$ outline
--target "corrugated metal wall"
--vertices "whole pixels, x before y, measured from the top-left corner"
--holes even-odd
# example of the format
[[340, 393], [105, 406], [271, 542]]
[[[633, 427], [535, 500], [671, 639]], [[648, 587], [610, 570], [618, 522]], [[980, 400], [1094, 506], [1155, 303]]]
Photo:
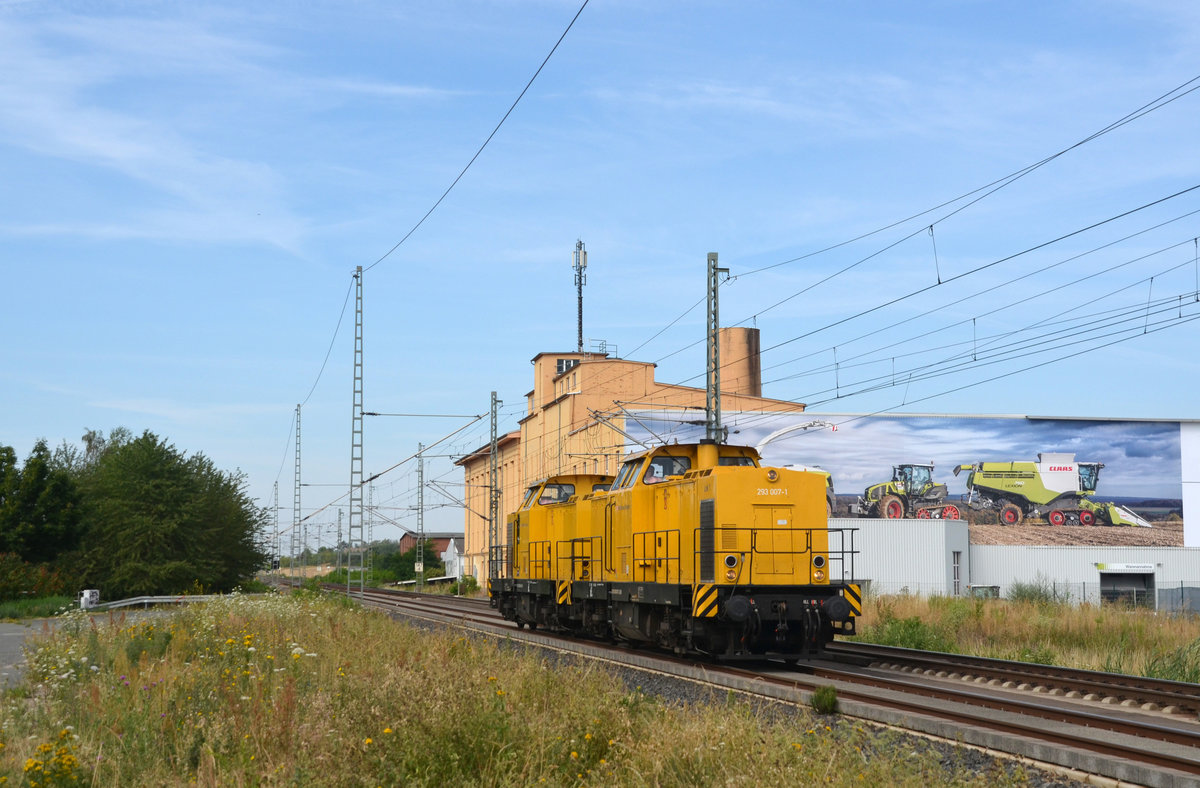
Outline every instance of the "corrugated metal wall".
[[954, 562], [958, 553], [958, 592], [964, 594], [971, 574], [968, 528], [964, 521], [938, 520], [888, 520], [868, 518], [830, 518], [830, 528], [857, 528], [854, 541], [858, 554], [855, 558], [856, 579], [864, 582], [866, 593], [884, 594], [907, 593], [922, 595], [955, 595]]

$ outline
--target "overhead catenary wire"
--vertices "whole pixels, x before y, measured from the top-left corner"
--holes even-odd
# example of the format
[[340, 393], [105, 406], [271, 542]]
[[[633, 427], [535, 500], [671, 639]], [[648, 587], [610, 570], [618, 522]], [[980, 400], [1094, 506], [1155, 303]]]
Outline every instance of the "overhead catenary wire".
[[[1038, 243], [1022, 250], [949, 277], [941, 283], [922, 286], [877, 305], [861, 310], [854, 314], [809, 330], [765, 348], [761, 352], [766, 353], [866, 316], [933, 290], [982, 272], [1095, 229], [1133, 215], [1200, 189], [1200, 183], [1140, 205], [1043, 242]], [[686, 385], [703, 375], [697, 374], [676, 382], [660, 384], [660, 389], [665, 391], [672, 386]], [[704, 340], [689, 343], [685, 348], [695, 346]]]
[[[1018, 299], [1010, 303], [988, 307], [987, 316], [992, 317], [1007, 310], [1076, 286], [1084, 282], [1179, 248], [1189, 242], [1183, 241], [1133, 258], [1064, 283]], [[1059, 266], [1112, 246], [1147, 231], [1136, 233], [1078, 254], [1006, 281], [970, 294], [960, 299], [960, 303], [988, 294], [1046, 272]], [[895, 347], [906, 345], [975, 321], [984, 315], [977, 315], [896, 340], [882, 346], [864, 351], [844, 360], [852, 360], [883, 352]], [[932, 309], [839, 342], [844, 346], [881, 333], [889, 332], [900, 326], [925, 318], [941, 310]], [[812, 351], [792, 359], [763, 367], [764, 371], [773, 369], [830, 351], [828, 347], [821, 350]], [[779, 382], [809, 373], [801, 372], [765, 381], [765, 383]], [[1078, 304], [1068, 312], [1085, 308], [1087, 304]], [[1200, 213], [1198, 209], [1183, 216], [1190, 216]], [[1160, 228], [1169, 223], [1165, 222], [1151, 229]], [[1177, 266], [1166, 270], [1174, 270]]]
[[[389, 257], [416, 232], [441, 204], [478, 158], [523, 98], [570, 31], [588, 4], [589, 0], [584, 0], [553, 46], [513, 102], [475, 153], [436, 201], [406, 234], [381, 256], [362, 271], [369, 271]], [[353, 287], [353, 282], [347, 293], [330, 345], [315, 381], [301, 404], [306, 404], [314, 392], [327, 364], [339, 331]], [[284, 450], [284, 459], [275, 481], [280, 479], [288, 451], [292, 443], [291, 432], [289, 427], [289, 437]]]
[[[1020, 169], [964, 194], [884, 226], [849, 239], [788, 260], [754, 269], [739, 275], [746, 277], [826, 253], [900, 226], [973, 196], [979, 196], [951, 211], [927, 226], [931, 233], [934, 225], [942, 222], [995, 193], [1008, 184], [1072, 151], [1200, 89], [1200, 75], [1197, 75], [1075, 143]], [[732, 324], [738, 326], [752, 320], [805, 293], [842, 275], [913, 237], [927, 227], [923, 227], [832, 273], [747, 318]], [[659, 363], [698, 344], [694, 341], [657, 359], [655, 363]], [[664, 332], [664, 328], [636, 348], [639, 349]], [[688, 309], [671, 325], [696, 308], [697, 304]]]
[[413, 227], [394, 245], [380, 257], [364, 269], [364, 272], [371, 270], [386, 259], [408, 240], [440, 205], [479, 157], [520, 102], [556, 51], [588, 4], [589, 0], [584, 0], [574, 16], [517, 97], [475, 153], [437, 200]]

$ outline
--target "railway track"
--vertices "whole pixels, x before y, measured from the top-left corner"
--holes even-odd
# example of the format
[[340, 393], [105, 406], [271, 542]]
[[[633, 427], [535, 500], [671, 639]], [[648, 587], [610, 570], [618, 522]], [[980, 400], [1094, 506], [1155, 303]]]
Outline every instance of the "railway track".
[[1024, 663], [963, 657], [852, 643], [835, 643], [826, 659], [789, 666], [765, 661], [757, 665], [707, 663], [602, 642], [571, 639], [539, 631], [519, 630], [480, 600], [370, 589], [362, 597], [363, 604], [392, 614], [471, 629], [487, 634], [608, 662], [623, 669], [631, 668], [805, 706], [818, 686], [835, 686], [843, 714], [1049, 765], [1132, 784], [1168, 788], [1200, 785], [1200, 725], [1194, 709], [1200, 708], [1200, 686]]
[[1077, 699], [1102, 705], [1195, 718], [1200, 712], [1200, 685], [1157, 679], [1021, 662], [929, 652], [863, 643], [836, 643], [828, 650], [839, 657], [867, 659], [871, 667], [925, 676], [1068, 699]]

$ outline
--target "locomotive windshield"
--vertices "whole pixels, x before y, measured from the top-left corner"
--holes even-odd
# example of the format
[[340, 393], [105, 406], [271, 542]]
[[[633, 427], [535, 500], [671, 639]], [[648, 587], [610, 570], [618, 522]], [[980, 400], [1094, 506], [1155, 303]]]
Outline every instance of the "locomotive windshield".
[[611, 489], [621, 489], [631, 485], [642, 462], [642, 457], [625, 462], [622, 466], [613, 484]]
[[670, 477], [682, 476], [690, 469], [691, 463], [689, 457], [676, 457], [665, 455], [661, 455], [651, 458], [643, 479], [646, 484], [658, 483]]
[[718, 466], [734, 466], [755, 467], [755, 462], [751, 457], [745, 456], [721, 456], [718, 460]]
[[527, 489], [525, 497], [521, 505], [520, 509], [526, 509], [533, 505], [540, 485], [535, 485]]
[[562, 483], [546, 484], [537, 503], [544, 505], [563, 503], [567, 502], [574, 494], [574, 485]]

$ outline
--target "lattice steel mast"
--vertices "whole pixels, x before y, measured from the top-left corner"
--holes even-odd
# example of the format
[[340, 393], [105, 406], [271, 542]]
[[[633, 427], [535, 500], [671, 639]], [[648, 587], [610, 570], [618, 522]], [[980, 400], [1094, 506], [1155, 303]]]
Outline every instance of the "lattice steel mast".
[[348, 535], [347, 533], [347, 594], [356, 590], [361, 596], [365, 582], [365, 566], [364, 555], [366, 551], [363, 535], [363, 295], [362, 266], [357, 266], [354, 276], [356, 290], [352, 418]]
[[719, 443], [723, 442], [723, 430], [721, 422], [719, 330], [720, 326], [718, 302], [719, 274], [728, 273], [729, 269], [717, 267], [718, 253], [709, 253], [707, 257], [707, 304], [707, 364], [706, 387], [706, 439]]
[[296, 575], [297, 562], [300, 552], [301, 528], [301, 405], [297, 403], [295, 418], [296, 427], [295, 446], [295, 458], [293, 524], [290, 541], [290, 568], [292, 576]]
[[495, 553], [498, 541], [499, 500], [500, 496], [498, 473], [498, 443], [497, 434], [498, 406], [502, 403], [497, 397], [497, 392], [492, 390], [491, 395], [490, 424], [490, 457], [489, 480], [488, 533], [488, 578], [496, 577], [499, 566]]
[[423, 444], [418, 443], [417, 464], [417, 519], [418, 533], [416, 546], [415, 571], [415, 579], [418, 592], [423, 589], [424, 569], [424, 507], [423, 503], [424, 473]]
[[273, 485], [272, 507], [273, 515], [273, 524], [274, 532], [272, 544], [272, 571], [279, 569], [279, 558], [282, 550], [281, 537], [279, 526], [279, 483], [277, 479]]

